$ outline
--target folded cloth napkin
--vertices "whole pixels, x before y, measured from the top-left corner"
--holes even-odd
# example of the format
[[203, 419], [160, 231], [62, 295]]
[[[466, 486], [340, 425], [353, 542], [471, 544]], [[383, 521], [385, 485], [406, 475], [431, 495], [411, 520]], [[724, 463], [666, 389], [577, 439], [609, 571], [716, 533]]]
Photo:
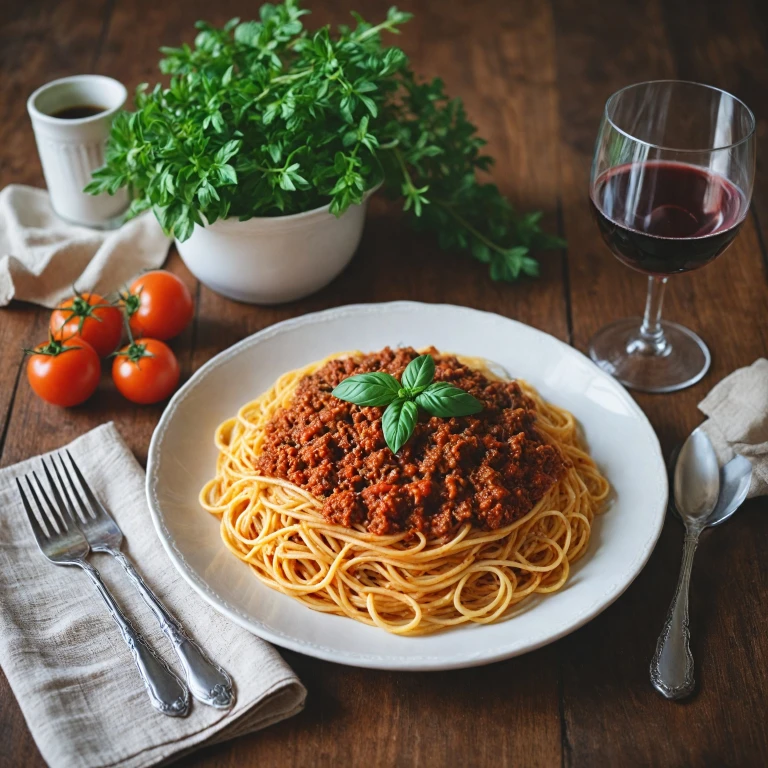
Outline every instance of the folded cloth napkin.
[[716, 385], [698, 406], [708, 418], [703, 427], [714, 447], [721, 465], [740, 453], [753, 464], [753, 474], [748, 497], [768, 495], [768, 360], [761, 358], [750, 366], [736, 370]]
[[6, 306], [13, 298], [51, 307], [70, 295], [74, 286], [81, 290], [106, 294], [119, 289], [142, 270], [157, 268], [165, 261], [170, 243], [151, 212], [145, 213], [113, 231], [102, 231], [69, 224], [58, 218], [51, 207], [47, 190], [11, 184], [0, 192], [0, 306]]
[[[111, 423], [83, 435], [68, 446], [98, 498], [108, 507], [125, 534], [125, 547], [150, 586], [214, 660], [232, 675], [238, 700], [231, 711], [224, 712], [193, 701], [187, 718], [169, 718], [152, 708], [129, 651], [98, 593], [82, 570], [52, 565], [38, 551], [13, 478], [42, 467], [38, 457], [0, 471], [0, 661], [43, 758], [53, 767], [148, 766], [173, 759], [196, 748], [254, 731], [300, 712], [307, 692], [292, 671], [271, 646], [219, 615], [188, 586], [167, 557], [153, 527], [144, 494], [144, 473]], [[116, 561], [107, 554], [90, 556], [133, 624], [183, 679], [182, 671], [167, 639]]]

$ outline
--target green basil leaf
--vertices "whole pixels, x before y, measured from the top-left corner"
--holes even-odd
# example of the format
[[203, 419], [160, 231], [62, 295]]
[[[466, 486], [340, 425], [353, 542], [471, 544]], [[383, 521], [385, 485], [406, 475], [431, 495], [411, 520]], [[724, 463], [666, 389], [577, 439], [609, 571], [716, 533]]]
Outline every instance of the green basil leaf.
[[372, 372], [350, 376], [344, 380], [333, 390], [332, 394], [339, 399], [362, 406], [377, 406], [382, 407], [387, 405], [397, 398], [401, 386], [394, 377], [386, 373], [380, 372]]
[[382, 419], [382, 426], [386, 442], [392, 452], [396, 454], [411, 436], [418, 418], [418, 409], [414, 401], [396, 399], [385, 410]]
[[402, 385], [408, 389], [414, 389], [418, 387], [425, 387], [430, 384], [434, 376], [435, 370], [435, 364], [431, 355], [425, 354], [416, 358], [408, 364], [401, 378]]
[[483, 409], [482, 402], [463, 390], [447, 382], [435, 382], [416, 397], [416, 403], [430, 414], [440, 417], [466, 416], [477, 413]]
[[224, 164], [218, 168], [218, 175], [220, 183], [225, 184], [237, 184], [237, 175], [235, 170], [230, 164]]

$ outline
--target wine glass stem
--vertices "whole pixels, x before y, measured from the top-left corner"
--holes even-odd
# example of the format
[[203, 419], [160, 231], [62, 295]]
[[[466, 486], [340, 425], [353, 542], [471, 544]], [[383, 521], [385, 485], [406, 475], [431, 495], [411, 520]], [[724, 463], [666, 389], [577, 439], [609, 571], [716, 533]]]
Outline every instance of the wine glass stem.
[[667, 281], [667, 277], [649, 276], [648, 281], [648, 290], [644, 315], [638, 339], [630, 345], [630, 352], [639, 352], [643, 354], [658, 355], [666, 355], [669, 351], [669, 346], [665, 337], [661, 321], [662, 308], [665, 289]]

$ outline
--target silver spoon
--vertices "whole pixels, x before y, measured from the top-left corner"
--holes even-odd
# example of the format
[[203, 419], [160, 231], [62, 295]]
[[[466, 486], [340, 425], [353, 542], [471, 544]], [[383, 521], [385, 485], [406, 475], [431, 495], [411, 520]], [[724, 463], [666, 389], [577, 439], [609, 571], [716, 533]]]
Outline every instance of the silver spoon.
[[[706, 528], [717, 526], [729, 519], [745, 501], [750, 486], [753, 469], [751, 464], [745, 457], [737, 455], [720, 470], [720, 495], [714, 510], [706, 520], [705, 524]], [[671, 466], [675, 466], [679, 451], [674, 451], [671, 460]], [[674, 514], [680, 519], [680, 515], [673, 502], [671, 506]]]
[[693, 559], [700, 535], [717, 504], [720, 488], [720, 474], [716, 455], [709, 439], [701, 428], [696, 428], [681, 448], [674, 471], [674, 495], [675, 505], [686, 528], [682, 564], [676, 589], [650, 665], [651, 682], [661, 694], [670, 699], [678, 699], [689, 695], [694, 689], [694, 662], [690, 647], [688, 596]]

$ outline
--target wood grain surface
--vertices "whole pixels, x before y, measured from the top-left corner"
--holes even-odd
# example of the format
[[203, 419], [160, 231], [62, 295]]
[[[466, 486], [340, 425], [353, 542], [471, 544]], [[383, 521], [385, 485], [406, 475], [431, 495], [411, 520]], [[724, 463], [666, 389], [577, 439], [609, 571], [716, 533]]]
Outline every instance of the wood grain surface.
[[[657, 431], [667, 454], [702, 418], [695, 405], [727, 373], [768, 353], [768, 5], [762, 0], [475, 0], [403, 0], [401, 5], [417, 15], [398, 40], [422, 75], [443, 77], [451, 93], [462, 97], [496, 159], [495, 180], [521, 209], [543, 209], [548, 226], [568, 239], [567, 250], [542, 254], [542, 278], [511, 285], [491, 283], [484, 267], [463, 255], [441, 253], [432, 239], [405, 230], [394, 206], [374, 199], [361, 247], [347, 271], [325, 290], [303, 301], [268, 309], [226, 301], [195, 281], [173, 251], [167, 266], [186, 281], [198, 301], [194, 323], [174, 343], [185, 377], [222, 349], [276, 321], [339, 304], [404, 299], [462, 304], [492, 311], [538, 327], [584, 350], [591, 334], [608, 321], [641, 312], [646, 281], [620, 264], [603, 245], [589, 213], [587, 182], [594, 138], [605, 99], [620, 86], [645, 79], [677, 77], [715, 84], [745, 99], [758, 116], [758, 172], [752, 211], [729, 253], [705, 269], [672, 280], [664, 316], [693, 326], [709, 344], [714, 357], [711, 372], [696, 387], [671, 395], [636, 395]], [[621, 599], [588, 625], [556, 643], [526, 656], [478, 669], [440, 673], [397, 673], [355, 669], [283, 652], [310, 691], [303, 714], [253, 735], [200, 751], [179, 764], [209, 766], [588, 766], [743, 766], [768, 764], [768, 642], [764, 608], [768, 595], [768, 502], [754, 499], [731, 523], [703, 536], [694, 574], [691, 614], [700, 689], [687, 703], [668, 703], [648, 683], [648, 664], [677, 576], [682, 540], [681, 526], [669, 519], [649, 564]], [[0, 0], [0, 187], [10, 183], [44, 184], [24, 103], [31, 90], [54, 78], [86, 71], [112, 75], [131, 88], [157, 76], [158, 47], [192, 40], [194, 20], [222, 21], [256, 14], [257, 4], [235, 0], [159, 2], [155, 0]], [[25, 379], [21, 349], [45, 338], [48, 312], [17, 303], [0, 311], [0, 466], [55, 448], [102, 422], [113, 420], [142, 463], [162, 406], [136, 407], [119, 397], [107, 376], [87, 405], [63, 412], [34, 398]], [[44, 765], [5, 678], [0, 674], [0, 767]], [[308, 25], [345, 22], [351, 9], [375, 19], [387, 12], [388, 0], [317, 0]]]

